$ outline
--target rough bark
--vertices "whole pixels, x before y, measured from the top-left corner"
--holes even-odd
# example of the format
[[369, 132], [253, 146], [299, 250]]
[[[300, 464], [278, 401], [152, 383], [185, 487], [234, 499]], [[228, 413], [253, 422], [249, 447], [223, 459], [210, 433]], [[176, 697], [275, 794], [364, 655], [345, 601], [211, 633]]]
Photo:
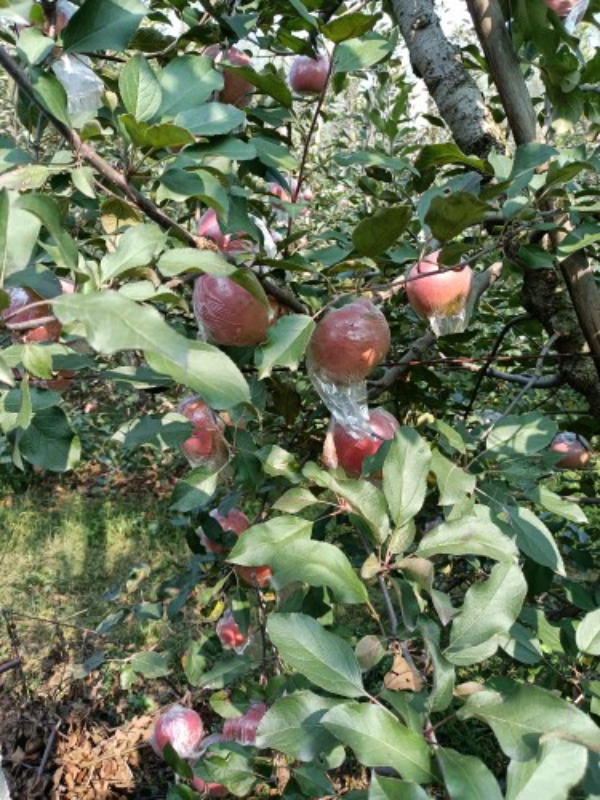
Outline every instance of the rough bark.
[[504, 149], [501, 134], [488, 109], [482, 93], [461, 60], [459, 49], [446, 38], [435, 10], [433, 0], [392, 0], [392, 5], [400, 30], [408, 49], [413, 70], [417, 76], [423, 79], [443, 118], [447, 123], [458, 146], [466, 153], [486, 157], [493, 148]]

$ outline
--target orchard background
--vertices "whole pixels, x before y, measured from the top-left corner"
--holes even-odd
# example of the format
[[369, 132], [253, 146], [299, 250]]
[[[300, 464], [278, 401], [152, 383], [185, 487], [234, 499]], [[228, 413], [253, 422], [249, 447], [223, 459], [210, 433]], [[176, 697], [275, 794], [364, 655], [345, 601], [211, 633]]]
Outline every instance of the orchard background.
[[[0, 0], [1, 134], [0, 143], [0, 481], [1, 731], [3, 769], [13, 797], [145, 797], [250, 796], [518, 800], [600, 796], [600, 677], [600, 588], [598, 584], [600, 367], [599, 0], [305, 1], [83, 0], [78, 4]], [[364, 341], [351, 332], [367, 318]]]

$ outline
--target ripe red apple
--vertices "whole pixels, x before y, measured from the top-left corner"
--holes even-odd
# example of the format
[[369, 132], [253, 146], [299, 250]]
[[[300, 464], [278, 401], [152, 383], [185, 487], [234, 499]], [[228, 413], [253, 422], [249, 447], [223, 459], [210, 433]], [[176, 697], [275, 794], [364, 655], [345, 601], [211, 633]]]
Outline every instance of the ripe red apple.
[[473, 275], [470, 267], [466, 266], [459, 271], [449, 270], [441, 272], [438, 263], [440, 250], [433, 252], [417, 263], [408, 273], [408, 278], [413, 278], [418, 275], [427, 275], [427, 277], [407, 282], [406, 289], [408, 300], [414, 311], [420, 316], [425, 318], [453, 316], [459, 314], [464, 307], [471, 289]]
[[245, 745], [254, 745], [256, 741], [256, 735], [257, 729], [261, 721], [268, 709], [264, 703], [259, 703], [254, 705], [242, 716], [229, 719], [224, 723], [223, 732], [223, 739], [226, 741], [233, 741]]
[[[224, 86], [219, 95], [219, 101], [239, 107], [243, 107], [248, 105], [255, 90], [253, 85], [240, 76], [228, 70], [226, 65], [223, 65], [224, 81]], [[249, 67], [253, 63], [248, 55], [233, 46], [224, 52], [218, 44], [208, 47], [204, 54], [214, 60], [215, 64], [226, 62], [238, 67]]]
[[328, 78], [330, 65], [328, 56], [325, 54], [321, 54], [315, 59], [305, 56], [299, 56], [295, 58], [289, 73], [289, 81], [291, 89], [298, 94], [320, 94], [326, 86]]
[[365, 458], [376, 454], [384, 441], [393, 438], [399, 426], [398, 422], [394, 416], [381, 407], [371, 411], [369, 415], [371, 434], [354, 429], [345, 427], [332, 418], [324, 445], [323, 460], [327, 467], [333, 468], [342, 467], [350, 477], [360, 477]]
[[170, 743], [181, 758], [190, 758], [197, 751], [204, 734], [204, 726], [201, 718], [195, 711], [175, 705], [159, 717], [155, 724], [150, 742], [157, 755], [162, 756], [163, 750], [166, 744]]
[[222, 433], [224, 426], [217, 414], [197, 395], [183, 400], [176, 411], [189, 419], [193, 426], [192, 435], [184, 441], [181, 447], [182, 451], [192, 466], [207, 464], [217, 468], [223, 465], [227, 458], [227, 447]]
[[267, 303], [263, 303], [243, 287], [229, 278], [210, 275], [202, 275], [196, 280], [193, 293], [193, 307], [200, 331], [205, 335], [208, 341], [218, 345], [243, 346], [254, 346], [265, 340], [270, 321], [270, 311]]
[[[15, 342], [30, 343], [55, 342], [60, 338], [61, 324], [54, 318], [50, 304], [45, 304], [27, 310], [27, 306], [43, 301], [42, 297], [36, 292], [26, 287], [14, 287], [6, 290], [9, 297], [10, 306], [2, 311], [2, 315], [6, 328], [10, 331]], [[52, 317], [49, 321], [36, 325], [36, 321], [44, 319]], [[20, 328], [23, 324], [30, 324], [32, 327]]]
[[211, 208], [199, 219], [197, 227], [197, 235], [209, 239], [214, 242], [223, 253], [234, 254], [252, 252], [256, 250], [256, 246], [252, 241], [243, 238], [244, 232], [240, 231], [236, 234], [224, 234], [220, 229], [216, 212]]
[[555, 453], [565, 455], [556, 464], [557, 468], [576, 470], [585, 469], [589, 463], [591, 457], [589, 444], [581, 437], [574, 433], [564, 432], [556, 436], [550, 446], [550, 450]]
[[578, 0], [544, 0], [547, 7], [561, 17], [567, 17], [577, 4]]
[[243, 648], [248, 640], [248, 634], [244, 634], [240, 629], [231, 612], [227, 611], [220, 619], [216, 627], [216, 632], [221, 644], [224, 649], [232, 649], [238, 651]]
[[[216, 520], [225, 532], [232, 531], [239, 537], [251, 524], [245, 514], [238, 509], [233, 508], [224, 516], [220, 514], [217, 509], [211, 511], [210, 516]], [[219, 543], [211, 539], [201, 530], [200, 535], [201, 542], [208, 551], [218, 555], [223, 554], [227, 552], [226, 548]]]
[[309, 365], [322, 374], [324, 378], [334, 383], [348, 385], [360, 382], [385, 357], [390, 345], [390, 330], [385, 316], [368, 300], [360, 299], [341, 308], [330, 311], [317, 325], [312, 335], [308, 348]]

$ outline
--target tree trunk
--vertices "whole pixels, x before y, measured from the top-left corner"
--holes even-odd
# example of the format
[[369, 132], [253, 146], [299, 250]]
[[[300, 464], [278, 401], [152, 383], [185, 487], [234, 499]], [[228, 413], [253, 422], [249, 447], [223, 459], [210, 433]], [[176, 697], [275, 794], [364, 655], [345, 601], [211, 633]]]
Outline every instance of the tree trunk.
[[461, 60], [459, 49], [451, 44], [445, 36], [434, 8], [433, 0], [392, 0], [392, 6], [402, 35], [408, 48], [414, 74], [423, 79], [443, 118], [448, 125], [457, 144], [466, 153], [486, 157], [494, 148], [505, 149], [501, 133], [488, 110], [482, 93]]

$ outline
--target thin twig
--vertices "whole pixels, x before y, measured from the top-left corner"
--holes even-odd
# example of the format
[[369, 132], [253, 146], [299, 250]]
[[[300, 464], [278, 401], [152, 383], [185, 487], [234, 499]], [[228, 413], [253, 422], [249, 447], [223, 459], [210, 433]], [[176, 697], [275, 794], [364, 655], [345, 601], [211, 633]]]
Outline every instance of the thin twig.
[[12, 611], [12, 616], [40, 622], [54, 626], [62, 627], [66, 627], [77, 630], [84, 633], [93, 635], [101, 638], [104, 636], [91, 629], [69, 623], [56, 619], [51, 619], [21, 612], [16, 612]]
[[0, 675], [11, 670], [22, 666], [22, 659], [19, 657], [6, 662], [0, 664]]
[[60, 719], [53, 728], [48, 739], [40, 764], [37, 770], [37, 775], [41, 776], [44, 772], [48, 761], [58, 732], [61, 726], [62, 722]]

